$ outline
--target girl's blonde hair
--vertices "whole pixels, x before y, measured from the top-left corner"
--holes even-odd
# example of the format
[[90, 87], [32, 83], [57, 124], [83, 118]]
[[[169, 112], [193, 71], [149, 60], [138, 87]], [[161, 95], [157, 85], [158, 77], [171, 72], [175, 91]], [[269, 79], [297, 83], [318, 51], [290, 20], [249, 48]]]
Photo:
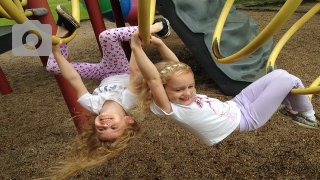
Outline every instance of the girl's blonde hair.
[[[174, 77], [180, 74], [185, 73], [191, 73], [193, 74], [191, 67], [184, 63], [180, 62], [171, 61], [167, 62], [163, 61], [162, 62], [156, 63], [155, 66], [159, 72], [160, 76], [163, 86], [165, 86], [167, 82], [168, 81]], [[140, 93], [138, 97], [137, 103], [137, 107], [140, 114], [143, 114], [147, 111], [151, 112], [150, 111], [150, 106], [153, 100], [153, 96], [149, 87], [147, 83], [143, 78], [142, 75], [138, 75], [140, 76], [138, 77], [141, 82], [141, 86], [139, 87]]]
[[86, 168], [98, 165], [103, 163], [107, 161], [115, 156], [126, 147], [134, 142], [134, 140], [141, 136], [140, 126], [136, 123], [128, 125], [124, 132], [124, 135], [118, 138], [113, 142], [108, 142], [100, 140], [96, 133], [96, 129], [93, 122], [96, 116], [97, 115], [88, 115], [89, 120], [87, 124], [82, 127], [82, 133], [78, 135], [74, 142], [72, 146], [71, 152], [71, 156], [59, 166], [51, 168], [54, 175], [44, 179], [54, 179], [59, 180], [66, 179], [70, 177], [76, 173]]

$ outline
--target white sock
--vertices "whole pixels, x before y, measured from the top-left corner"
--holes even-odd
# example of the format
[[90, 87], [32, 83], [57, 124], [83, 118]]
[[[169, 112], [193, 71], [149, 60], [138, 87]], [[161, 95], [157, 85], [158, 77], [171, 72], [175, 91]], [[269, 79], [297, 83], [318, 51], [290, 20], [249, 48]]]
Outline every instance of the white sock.
[[305, 112], [301, 112], [301, 114], [305, 116], [309, 119], [313, 121], [317, 120], [316, 119], [315, 115], [314, 117], [315, 112], [312, 108], [311, 110]]

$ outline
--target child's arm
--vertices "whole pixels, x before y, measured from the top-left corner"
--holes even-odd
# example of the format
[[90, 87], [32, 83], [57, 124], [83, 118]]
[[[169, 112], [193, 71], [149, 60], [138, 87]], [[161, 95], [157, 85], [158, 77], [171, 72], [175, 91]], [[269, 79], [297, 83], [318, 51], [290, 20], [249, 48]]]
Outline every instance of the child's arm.
[[53, 45], [52, 50], [52, 52], [60, 69], [63, 76], [70, 84], [76, 92], [76, 93], [79, 99], [82, 95], [83, 95], [88, 92], [87, 88], [84, 85], [80, 76], [77, 72], [63, 56], [60, 51], [60, 46], [62, 45], [62, 41], [60, 41], [57, 45]]
[[131, 46], [134, 57], [143, 77], [147, 83], [151, 90], [151, 92], [154, 98], [154, 102], [163, 110], [168, 113], [172, 112], [172, 110], [171, 105], [164, 88], [161, 81], [160, 76], [158, 71], [154, 65], [149, 59], [146, 55], [141, 46], [141, 42], [138, 31], [136, 31], [133, 35], [131, 42]]
[[173, 52], [164, 44], [162, 40], [154, 36], [151, 36], [150, 43], [156, 46], [161, 55], [163, 59], [163, 61], [174, 61], [179, 62], [179, 60]]
[[131, 53], [131, 57], [129, 62], [130, 76], [130, 82], [128, 86], [128, 88], [131, 92], [135, 94], [139, 94], [139, 91], [137, 87], [141, 83], [137, 81], [136, 76], [140, 74], [140, 72], [139, 67], [138, 67], [133, 53]]

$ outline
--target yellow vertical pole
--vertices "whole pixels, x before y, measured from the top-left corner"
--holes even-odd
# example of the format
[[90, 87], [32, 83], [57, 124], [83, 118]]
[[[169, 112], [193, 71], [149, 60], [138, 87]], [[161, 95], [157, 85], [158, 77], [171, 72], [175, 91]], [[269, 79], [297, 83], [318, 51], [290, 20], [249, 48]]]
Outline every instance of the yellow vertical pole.
[[155, 14], [156, 0], [150, 0], [151, 4], [150, 2], [150, 26], [154, 21]]
[[138, 25], [139, 29], [140, 37], [142, 41], [142, 46], [149, 46], [150, 44], [150, 6], [151, 4], [150, 0], [138, 0]]

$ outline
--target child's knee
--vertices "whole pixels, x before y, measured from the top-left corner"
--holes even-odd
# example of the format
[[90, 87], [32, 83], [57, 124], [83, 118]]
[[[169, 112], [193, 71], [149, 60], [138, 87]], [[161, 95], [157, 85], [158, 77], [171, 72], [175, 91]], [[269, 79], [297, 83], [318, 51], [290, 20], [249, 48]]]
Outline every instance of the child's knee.
[[50, 57], [54, 55], [51, 54], [48, 59], [46, 66], [46, 70], [49, 72], [51, 72], [51, 70], [55, 64], [56, 65], [58, 64], [54, 63], [54, 59], [55, 61], [54, 57]]
[[281, 69], [277, 69], [275, 70], [274, 71], [274, 72], [280, 74], [278, 75], [283, 74], [290, 74], [285, 70]]
[[102, 32], [99, 34], [99, 41], [102, 42], [105, 40], [110, 39], [112, 39], [115, 34], [113, 31], [109, 30], [106, 30]]
[[282, 82], [283, 84], [281, 85], [286, 86], [286, 84], [292, 88], [304, 88], [304, 85], [303, 85], [301, 80], [297, 77], [293, 75], [288, 73], [289, 74], [283, 74], [278, 77]]

